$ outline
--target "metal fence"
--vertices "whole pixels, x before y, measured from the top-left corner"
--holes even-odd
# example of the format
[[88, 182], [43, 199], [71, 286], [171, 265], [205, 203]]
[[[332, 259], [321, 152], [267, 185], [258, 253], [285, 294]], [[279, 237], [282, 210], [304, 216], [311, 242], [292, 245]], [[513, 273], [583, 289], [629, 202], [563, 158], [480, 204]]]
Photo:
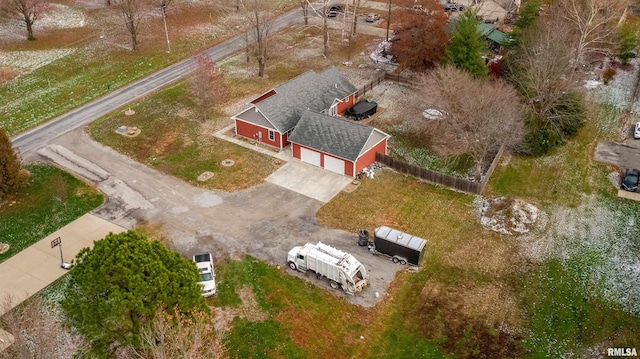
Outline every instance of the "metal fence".
[[384, 154], [376, 153], [376, 161], [377, 161], [397, 171], [417, 177], [430, 183], [444, 186], [456, 190], [471, 194], [480, 195], [484, 189], [489, 179], [496, 167], [504, 150], [504, 146], [502, 146], [497, 153], [483, 179], [481, 182], [474, 182], [466, 179], [448, 175], [425, 168], [413, 165]]
[[372, 80], [367, 83], [357, 91], [356, 95], [356, 99], [359, 99], [365, 96], [366, 96], [367, 91], [370, 91], [383, 81], [385, 80], [385, 77], [386, 73], [384, 72], [375, 76]]

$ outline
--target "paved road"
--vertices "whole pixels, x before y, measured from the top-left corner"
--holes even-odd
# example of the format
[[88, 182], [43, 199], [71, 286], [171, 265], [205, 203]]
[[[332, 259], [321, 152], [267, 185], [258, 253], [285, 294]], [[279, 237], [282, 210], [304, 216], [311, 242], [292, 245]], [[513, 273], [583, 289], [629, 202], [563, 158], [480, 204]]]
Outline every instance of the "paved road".
[[[91, 122], [98, 118], [107, 114], [114, 110], [163, 87], [183, 77], [193, 69], [193, 59], [189, 58], [166, 68], [138, 81], [117, 90], [57, 118], [45, 124], [32, 129], [12, 138], [14, 147], [19, 149], [24, 159], [28, 160], [34, 158], [35, 152], [40, 148], [46, 145], [50, 140]], [[213, 47], [205, 51], [216, 62], [244, 48], [245, 44], [245, 35], [239, 35]], [[302, 20], [301, 10], [293, 10], [279, 17], [274, 21], [271, 31], [276, 32]]]

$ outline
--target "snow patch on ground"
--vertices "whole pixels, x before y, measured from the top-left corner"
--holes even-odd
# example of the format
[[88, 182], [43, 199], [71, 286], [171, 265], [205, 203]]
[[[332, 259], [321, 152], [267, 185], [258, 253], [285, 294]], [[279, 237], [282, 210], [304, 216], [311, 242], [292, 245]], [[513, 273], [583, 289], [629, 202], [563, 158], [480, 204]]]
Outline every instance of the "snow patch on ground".
[[22, 69], [26, 71], [31, 71], [48, 64], [56, 60], [73, 53], [76, 49], [65, 48], [67, 49], [58, 49], [34, 51], [22, 51], [0, 52], [0, 66], [4, 66]]
[[603, 84], [603, 82], [595, 80], [586, 80], [584, 85], [583, 86], [587, 89], [595, 89], [599, 87], [599, 86]]
[[632, 103], [633, 90], [640, 66], [640, 59], [632, 59], [629, 66], [626, 68], [616, 67], [616, 74], [612, 81], [611, 80], [607, 86], [599, 86], [594, 94], [599, 102], [608, 103], [615, 106], [620, 109], [625, 109], [630, 108], [634, 112], [640, 112], [640, 102]]
[[50, 28], [75, 28], [84, 27], [86, 24], [86, 19], [82, 10], [80, 9], [60, 4], [50, 4], [50, 9], [42, 15], [42, 17], [37, 20], [34, 25], [35, 27]]
[[533, 205], [518, 199], [514, 199], [507, 197], [501, 197], [489, 199], [478, 196], [474, 200], [474, 204], [480, 214], [480, 222], [483, 227], [499, 233], [509, 235], [528, 233], [536, 224], [541, 212]]
[[578, 208], [556, 207], [549, 209], [549, 229], [543, 232], [533, 231], [518, 238], [525, 256], [531, 260], [538, 261], [554, 258], [562, 260], [566, 266], [581, 283], [587, 295], [599, 295], [610, 301], [618, 304], [631, 313], [640, 316], [640, 258], [638, 251], [640, 243], [640, 228], [638, 224], [638, 214], [634, 207], [621, 204], [617, 201], [610, 202], [592, 197], [586, 198]]
[[397, 65], [393, 60], [393, 56], [389, 54], [391, 43], [387, 41], [382, 41], [378, 46], [371, 54], [370, 57], [375, 63], [390, 64]]

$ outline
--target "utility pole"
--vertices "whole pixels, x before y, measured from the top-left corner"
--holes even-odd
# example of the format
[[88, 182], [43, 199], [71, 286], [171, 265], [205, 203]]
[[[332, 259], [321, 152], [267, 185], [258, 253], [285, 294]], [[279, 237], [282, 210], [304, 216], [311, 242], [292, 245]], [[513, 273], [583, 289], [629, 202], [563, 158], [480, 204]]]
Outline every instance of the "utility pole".
[[164, 27], [166, 36], [167, 46], [168, 44], [168, 49], [167, 53], [170, 53], [171, 51], [167, 25], [166, 20], [166, 9], [167, 5], [166, 4], [162, 4], [161, 7], [161, 9], [163, 17]]
[[388, 11], [387, 27], [386, 32], [386, 41], [389, 41], [389, 30], [390, 26], [391, 8], [391, 0], [389, 0]]

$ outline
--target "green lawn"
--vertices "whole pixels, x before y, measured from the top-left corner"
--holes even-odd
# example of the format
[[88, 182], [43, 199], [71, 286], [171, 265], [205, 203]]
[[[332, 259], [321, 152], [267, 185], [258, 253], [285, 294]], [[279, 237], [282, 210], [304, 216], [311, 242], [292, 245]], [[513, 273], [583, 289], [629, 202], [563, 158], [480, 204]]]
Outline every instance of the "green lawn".
[[[225, 345], [232, 358], [347, 358], [354, 357], [356, 349], [364, 344], [359, 337], [365, 330], [370, 316], [364, 309], [341, 300], [312, 284], [290, 275], [283, 269], [278, 269], [248, 256], [239, 261], [225, 262], [217, 267], [218, 295], [212, 301], [217, 307], [237, 308], [244, 304], [238, 294], [242, 288], [249, 288], [249, 292], [255, 297], [255, 307], [243, 308], [244, 318], [236, 317], [229, 332], [225, 334]], [[250, 313], [262, 313], [262, 318], [256, 318], [257, 314]]]
[[[142, 102], [130, 107], [137, 112], [132, 116], [125, 116], [123, 110], [114, 112], [92, 123], [89, 127], [92, 137], [104, 144], [131, 157], [137, 161], [182, 179], [198, 186], [229, 191], [234, 191], [251, 187], [259, 183], [274, 170], [278, 168], [278, 164], [271, 157], [214, 137], [215, 121], [225, 121], [224, 117], [212, 111], [212, 120], [207, 123], [201, 123], [193, 113], [193, 106], [186, 93], [188, 82], [182, 81], [148, 97]], [[138, 127], [142, 132], [136, 137], [126, 137], [116, 132], [116, 128], [123, 125]], [[206, 171], [214, 173], [213, 177], [205, 182], [197, 181], [198, 176]], [[223, 166], [222, 162], [228, 159], [234, 160], [233, 166]]]
[[90, 186], [56, 167], [41, 165], [31, 165], [26, 167], [31, 173], [30, 181], [16, 192], [5, 197], [0, 208], [0, 225], [1, 241], [11, 244], [9, 251], [0, 255], [0, 262], [5, 260], [91, 210], [102, 204], [103, 196]]

